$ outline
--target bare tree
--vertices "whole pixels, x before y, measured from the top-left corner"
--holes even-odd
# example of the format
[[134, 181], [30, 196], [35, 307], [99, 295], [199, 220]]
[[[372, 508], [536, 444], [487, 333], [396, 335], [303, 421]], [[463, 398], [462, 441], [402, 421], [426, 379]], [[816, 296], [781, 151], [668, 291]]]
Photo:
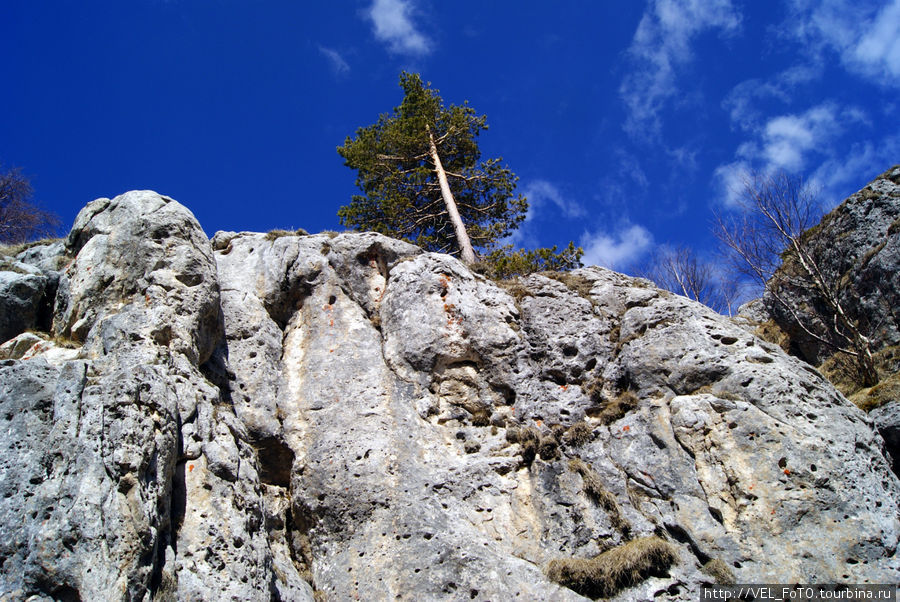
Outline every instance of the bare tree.
[[672, 292], [705, 304], [718, 312], [727, 312], [730, 316], [738, 287], [721, 279], [711, 264], [700, 259], [691, 248], [682, 246], [676, 248], [660, 247], [640, 274], [651, 280], [659, 286]]
[[[810, 243], [812, 237], [806, 232], [820, 220], [821, 212], [817, 196], [799, 177], [792, 177], [782, 172], [774, 175], [753, 174], [745, 180], [737, 214], [727, 218], [716, 216], [715, 234], [724, 246], [735, 270], [762, 285], [769, 300], [784, 310], [806, 335], [833, 350], [854, 358], [861, 384], [872, 387], [878, 380], [869, 340], [862, 332], [842, 301], [842, 280], [824, 270], [818, 253]], [[813, 307], [801, 308], [791, 298], [791, 291], [802, 291], [804, 297], [814, 299]]]
[[59, 218], [54, 214], [39, 208], [30, 201], [33, 191], [28, 179], [21, 172], [18, 167], [7, 171], [0, 170], [0, 242], [7, 243], [20, 243], [37, 237], [53, 235], [58, 227], [60, 222]]

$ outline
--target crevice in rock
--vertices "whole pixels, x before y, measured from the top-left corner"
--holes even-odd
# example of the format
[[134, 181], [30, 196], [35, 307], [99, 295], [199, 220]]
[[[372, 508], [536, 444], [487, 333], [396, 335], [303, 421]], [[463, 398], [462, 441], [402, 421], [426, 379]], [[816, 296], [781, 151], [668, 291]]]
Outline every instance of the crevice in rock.
[[693, 554], [698, 560], [700, 565], [704, 565], [711, 560], [710, 556], [702, 551], [699, 546], [684, 528], [677, 524], [665, 523], [665, 529], [673, 539], [683, 544], [686, 544]]
[[285, 512], [285, 537], [292, 562], [301, 578], [308, 583], [315, 591], [316, 587], [312, 571], [313, 555], [309, 534], [315, 521], [311, 517], [311, 513], [308, 508], [295, 504], [291, 498]]
[[52, 324], [55, 307], [56, 296], [59, 282], [58, 278], [48, 278], [44, 288], [44, 291], [39, 303], [36, 316], [35, 329], [42, 332], [52, 333]]
[[168, 500], [162, 500], [160, 511], [161, 522], [151, 564], [152, 568], [148, 589], [151, 599], [168, 599], [173, 596], [175, 587], [172, 576], [165, 574], [166, 556], [166, 549], [170, 548], [177, 553], [177, 535], [182, 525], [186, 509], [186, 487], [184, 475], [184, 462], [177, 460], [183, 456], [183, 446], [182, 424], [180, 415], [176, 410], [174, 418], [176, 425], [176, 447], [175, 454], [176, 462], [174, 467]]
[[258, 467], [260, 480], [264, 483], [281, 487], [289, 488], [293, 463], [295, 455], [288, 445], [279, 437], [273, 436], [254, 442], [258, 457]]
[[280, 290], [280, 295], [271, 300], [263, 299], [264, 306], [269, 316], [278, 326], [281, 331], [285, 331], [291, 319], [303, 306], [304, 300], [311, 295], [315, 285], [314, 280], [321, 272], [314, 272], [310, 277], [300, 282], [292, 283], [286, 277], [281, 281]]
[[208, 360], [199, 366], [199, 370], [206, 380], [218, 388], [219, 392], [219, 401], [229, 407], [233, 405], [231, 383], [236, 379], [236, 375], [228, 366], [228, 359], [229, 353], [227, 340], [224, 335], [216, 347]]

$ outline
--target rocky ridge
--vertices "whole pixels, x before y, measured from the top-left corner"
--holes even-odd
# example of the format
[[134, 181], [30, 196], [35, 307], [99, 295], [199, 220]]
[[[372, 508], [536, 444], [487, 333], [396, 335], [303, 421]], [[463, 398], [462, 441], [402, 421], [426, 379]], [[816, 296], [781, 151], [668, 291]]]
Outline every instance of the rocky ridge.
[[[665, 553], [633, 583], [613, 583], [607, 593], [621, 599], [696, 599], [700, 587], [717, 579], [744, 582], [894, 582], [900, 571], [900, 486], [870, 420], [810, 367], [698, 304], [600, 267], [534, 276], [502, 286], [474, 274], [458, 261], [377, 234], [289, 235], [219, 232], [210, 242], [187, 208], [154, 192], [140, 191], [92, 202], [81, 212], [64, 244], [32, 248], [7, 261], [0, 273], [0, 316], [20, 316], [0, 350], [0, 417], [6, 424], [0, 448], [0, 599], [213, 599], [246, 600], [380, 599], [577, 600], [591, 588], [559, 585], [561, 563], [651, 542]], [[29, 293], [21, 282], [34, 276], [47, 280]]]

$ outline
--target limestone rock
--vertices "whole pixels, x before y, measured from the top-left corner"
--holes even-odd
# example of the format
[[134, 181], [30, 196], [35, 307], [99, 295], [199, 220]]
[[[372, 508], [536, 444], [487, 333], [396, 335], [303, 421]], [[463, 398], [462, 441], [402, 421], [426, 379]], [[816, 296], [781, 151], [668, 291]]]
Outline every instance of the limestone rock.
[[43, 335], [21, 335], [3, 347], [0, 365], [0, 551], [0, 598], [300, 600], [393, 599], [585, 599], [547, 577], [548, 563], [559, 558], [589, 558], [638, 538], [657, 536], [675, 547], [674, 564], [617, 593], [617, 599], [695, 599], [709, 578], [699, 569], [713, 558], [729, 566], [738, 582], [892, 582], [900, 571], [900, 488], [873, 423], [814, 370], [704, 307], [655, 288], [648, 282], [598, 268], [530, 277], [501, 286], [474, 274], [457, 260], [373, 233], [333, 235], [218, 233], [210, 243], [185, 207], [152, 192], [135, 192], [86, 206], [65, 244], [73, 259], [60, 276], [52, 329], [82, 345], [65, 353], [42, 348]]
[[40, 313], [49, 284], [48, 278], [38, 270], [19, 262], [5, 262], [0, 263], [0, 342], [4, 342], [25, 331], [37, 327]]
[[881, 406], [872, 410], [869, 414], [878, 431], [885, 441], [887, 451], [894, 460], [893, 470], [900, 475], [900, 463], [896, 460], [900, 459], [900, 400], [895, 400]]
[[[808, 232], [811, 250], [828, 282], [840, 283], [841, 292], [840, 302], [858, 323], [862, 333], [871, 339], [873, 351], [900, 344], [900, 320], [896, 311], [900, 304], [900, 166], [895, 166], [843, 202]], [[793, 352], [813, 365], [819, 365], [833, 353], [833, 349], [805, 333], [785, 309], [770, 303], [768, 307], [776, 323], [790, 335]], [[818, 316], [825, 315], [816, 300], [800, 288], [786, 287], [782, 293], [792, 307], [797, 308], [804, 323], [820, 336], [829, 337], [828, 324], [823, 325]]]

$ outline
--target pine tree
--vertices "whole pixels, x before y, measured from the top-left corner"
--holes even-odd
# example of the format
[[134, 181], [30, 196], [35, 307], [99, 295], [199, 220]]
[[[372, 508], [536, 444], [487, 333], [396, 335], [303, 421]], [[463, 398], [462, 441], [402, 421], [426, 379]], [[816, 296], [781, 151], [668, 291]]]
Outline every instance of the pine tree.
[[382, 114], [375, 124], [357, 130], [355, 139], [350, 137], [337, 149], [347, 165], [357, 171], [357, 184], [365, 195], [354, 195], [350, 204], [340, 208], [338, 215], [344, 227], [375, 231], [409, 240], [428, 250], [458, 255], [469, 264], [476, 262], [475, 248], [489, 252], [524, 221], [528, 205], [525, 197], [514, 194], [517, 177], [496, 158], [482, 161], [478, 141], [479, 134], [488, 128], [485, 115], [479, 116], [467, 103], [445, 107], [438, 91], [423, 83], [419, 75], [402, 72], [399, 83], [405, 95], [401, 104], [388, 114]]

